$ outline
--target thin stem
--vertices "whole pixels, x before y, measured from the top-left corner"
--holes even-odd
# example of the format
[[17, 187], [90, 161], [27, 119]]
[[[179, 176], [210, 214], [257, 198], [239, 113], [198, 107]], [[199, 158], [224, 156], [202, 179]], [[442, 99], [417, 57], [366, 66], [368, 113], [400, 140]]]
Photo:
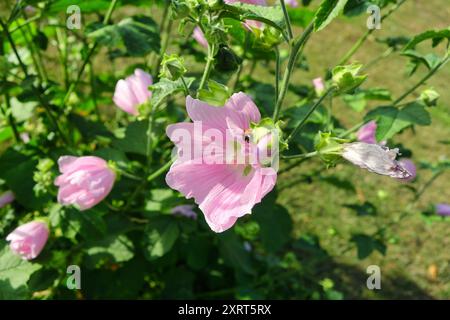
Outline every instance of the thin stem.
[[147, 155], [147, 170], [150, 170], [150, 166], [152, 161], [152, 135], [154, 119], [154, 113], [157, 106], [151, 105], [150, 115], [149, 116], [148, 121], [147, 140], [146, 157]]
[[[69, 141], [62, 131], [57, 122], [51, 111], [51, 108], [47, 101], [41, 97], [41, 92], [33, 86], [33, 91], [35, 92], [36, 96], [41, 104], [44, 108], [47, 115], [52, 125], [59, 134], [65, 143], [68, 144]], [[18, 52], [13, 39], [7, 27], [4, 22], [0, 18], [0, 24], [2, 27], [8, 41], [15, 55], [24, 74], [27, 79], [29, 76], [26, 65], [23, 62]], [[39, 84], [40, 89], [42, 89]]]
[[208, 42], [208, 53], [207, 60], [204, 72], [203, 73], [199, 87], [197, 92], [198, 92], [202, 89], [203, 89], [205, 84], [209, 78], [209, 77], [212, 67], [214, 60], [215, 44], [209, 44]]
[[448, 62], [450, 58], [447, 53], [443, 60], [439, 63], [432, 69], [420, 80], [414, 86], [409, 89], [392, 103], [394, 106], [397, 105], [405, 98], [419, 87], [422, 85], [431, 77], [443, 66]]
[[295, 136], [300, 130], [306, 122], [307, 120], [315, 110], [322, 102], [328, 95], [334, 91], [334, 87], [331, 87], [313, 104], [308, 112], [295, 128], [287, 138], [285, 143], [289, 143], [290, 140], [295, 137]]
[[[337, 65], [344, 65], [358, 50], [368, 38], [376, 29], [368, 29], [356, 42], [351, 48], [340, 60]], [[383, 16], [381, 18], [380, 22], [384, 21], [387, 18], [399, 8], [406, 0], [400, 0], [399, 2], [392, 6], [390, 10]]]
[[344, 138], [351, 134], [352, 133], [356, 131], [366, 123], [364, 120], [356, 125], [345, 131], [338, 136], [340, 138]]
[[296, 63], [300, 50], [301, 50], [311, 34], [313, 30], [313, 23], [310, 23], [308, 27], [304, 31], [302, 35], [297, 39], [299, 40], [294, 40], [291, 49], [289, 58], [282, 81], [278, 99], [274, 109], [273, 118], [274, 121], [278, 120], [280, 110], [287, 92], [291, 75]]
[[275, 105], [277, 104], [279, 93], [279, 83], [280, 65], [280, 54], [278, 46], [277, 48], [276, 46], [274, 50], [275, 52], [275, 60], [276, 58], [275, 67]]
[[[63, 105], [67, 105], [66, 104], [70, 96], [75, 89], [78, 84], [91, 57], [95, 51], [98, 45], [98, 42], [95, 42], [89, 50], [77, 74], [75, 81], [71, 83], [67, 92], [63, 100]], [[109, 23], [110, 19], [118, 0], [112, 0], [107, 12], [107, 13], [104, 18], [103, 23], [105, 25]]]
[[153, 74], [158, 75], [159, 73], [159, 71], [163, 57], [163, 56], [167, 49], [169, 43], [170, 35], [173, 23], [173, 22], [170, 18], [165, 29], [165, 35], [158, 60], [157, 59], [157, 63], [155, 67], [155, 73]]
[[189, 94], [189, 89], [186, 82], [185, 81], [184, 77], [182, 75], [181, 77], [181, 81], [183, 85], [184, 89], [185, 96], [187, 97], [190, 93]]
[[286, 6], [284, 0], [280, 0], [280, 2], [284, 16], [285, 21], [288, 34], [288, 38], [290, 41], [293, 37], [293, 34], [290, 20]]
[[173, 163], [174, 161], [174, 159], [171, 159], [171, 160], [155, 171], [150, 175], [148, 176], [147, 181], [149, 182], [155, 179], [167, 171]]
[[286, 159], [304, 159], [313, 157], [319, 154], [317, 153], [319, 152], [315, 151], [313, 152], [306, 153], [302, 154], [292, 155], [286, 156], [288, 155], [281, 155], [281, 158]]
[[93, 65], [91, 61], [89, 64], [89, 74], [91, 89], [91, 94], [94, 105], [96, 116], [97, 114], [98, 121], [101, 121], [101, 116], [97, 100], [97, 97], [95, 85], [95, 75], [93, 69]]
[[20, 137], [14, 118], [12, 114], [12, 111], [10, 103], [10, 97], [7, 89], [5, 92], [5, 97], [6, 111], [2, 109], [3, 112], [8, 121], [8, 123], [11, 128], [12, 129], [15, 141], [17, 143], [21, 141]]
[[416, 194], [414, 198], [414, 203], [416, 203], [420, 198], [423, 194], [432, 184], [443, 172], [443, 170], [441, 170], [436, 172], [432, 175], [432, 176], [419, 190]]

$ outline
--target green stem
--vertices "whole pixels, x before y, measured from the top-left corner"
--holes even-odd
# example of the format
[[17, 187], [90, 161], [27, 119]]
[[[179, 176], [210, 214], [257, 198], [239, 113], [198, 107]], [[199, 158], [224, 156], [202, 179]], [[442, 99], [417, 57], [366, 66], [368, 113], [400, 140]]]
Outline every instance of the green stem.
[[95, 75], [93, 70], [93, 66], [92, 62], [90, 63], [89, 64], [89, 74], [91, 89], [91, 94], [94, 105], [96, 116], [97, 114], [98, 121], [101, 121], [101, 116], [97, 100], [97, 96], [96, 91], [97, 93], [95, 86]]
[[154, 119], [154, 113], [157, 106], [152, 105], [151, 107], [150, 114], [148, 120], [147, 140], [147, 147], [146, 151], [147, 161], [147, 170], [150, 170], [150, 166], [152, 161], [152, 151], [153, 153], [152, 146], [152, 135]]
[[442, 170], [435, 172], [432, 176], [419, 190], [415, 195], [413, 203], [416, 203], [420, 198], [423, 194], [432, 184], [444, 171]]
[[287, 138], [285, 143], [289, 143], [289, 142], [300, 130], [306, 122], [307, 120], [315, 110], [322, 102], [328, 95], [334, 91], [334, 87], [331, 87], [313, 104], [308, 112], [295, 128]]
[[[42, 89], [40, 84], [38, 90], [33, 86], [33, 90], [36, 96], [41, 104], [44, 108], [47, 115], [54, 128], [59, 134], [65, 143], [68, 144], [69, 142], [67, 138], [62, 131], [57, 122], [51, 111], [51, 108], [47, 101], [41, 97], [41, 93], [39, 90]], [[18, 52], [13, 39], [5, 23], [0, 19], [0, 24], [2, 27], [6, 37], [13, 51], [26, 78], [30, 77], [29, 76], [26, 65], [23, 62]]]
[[[67, 105], [66, 104], [70, 96], [80, 81], [86, 67], [88, 63], [96, 49], [98, 45], [98, 42], [95, 42], [89, 50], [77, 74], [75, 81], [71, 83], [67, 92], [63, 100], [63, 105]], [[105, 25], [109, 23], [110, 19], [118, 0], [112, 0], [107, 12], [104, 18], [103, 23]]]
[[317, 151], [313, 151], [315, 152], [311, 152], [302, 154], [293, 155], [285, 156], [287, 155], [282, 155], [281, 158], [286, 159], [304, 159], [313, 157], [319, 154], [318, 153]]
[[356, 125], [345, 131], [341, 134], [340, 133], [339, 138], [344, 138], [351, 134], [352, 133], [356, 131], [366, 123], [364, 120]]
[[185, 96], [187, 97], [190, 93], [189, 94], [189, 89], [186, 82], [185, 81], [184, 77], [182, 75], [181, 77], [181, 81], [183, 85], [184, 89]]
[[209, 78], [210, 73], [213, 65], [214, 60], [215, 44], [209, 44], [208, 42], [208, 51], [207, 60], [204, 72], [203, 73], [199, 87], [197, 92], [198, 92], [205, 87], [204, 86]]
[[278, 99], [274, 109], [273, 118], [274, 121], [278, 120], [280, 110], [287, 92], [291, 75], [296, 63], [300, 50], [301, 50], [311, 34], [313, 30], [313, 23], [310, 23], [308, 27], [304, 31], [303, 33], [298, 39], [294, 40], [291, 49], [287, 66], [286, 67], [284, 75], [282, 80]]
[[10, 97], [8, 92], [6, 89], [5, 93], [5, 97], [6, 111], [2, 110], [4, 114], [8, 121], [8, 123], [12, 129], [15, 141], [17, 143], [21, 141], [20, 137], [14, 118], [12, 114], [12, 111], [10, 103]]
[[[340, 60], [337, 65], [344, 65], [358, 50], [364, 43], [367, 39], [376, 29], [369, 29], [362, 35], [352, 47]], [[406, 0], [400, 0], [399, 2], [392, 6], [388, 12], [383, 16], [382, 16], [380, 21], [382, 22], [383, 21], [387, 18], [401, 6]]]
[[149, 182], [155, 179], [167, 171], [173, 163], [174, 161], [174, 159], [172, 159], [169, 161], [161, 167], [152, 173], [152, 174], [148, 176], [147, 181]]
[[277, 104], [279, 93], [279, 82], [280, 64], [280, 54], [278, 46], [277, 48], [276, 46], [274, 50], [275, 52], [275, 56], [276, 60], [275, 65], [275, 105]]
[[169, 43], [171, 31], [173, 23], [173, 22], [170, 18], [165, 29], [165, 34], [159, 57], [157, 61], [157, 63], [155, 67], [155, 71], [154, 74], [158, 76], [159, 72], [162, 60], [163, 60], [163, 56], [167, 49]]
[[393, 106], [397, 105], [405, 98], [419, 87], [422, 85], [431, 77], [443, 66], [448, 62], [450, 58], [447, 53], [440, 63], [439, 63], [432, 69], [420, 80], [414, 86], [409, 89], [403, 94], [393, 102]]
[[288, 34], [288, 38], [290, 41], [293, 37], [293, 34], [290, 20], [286, 6], [284, 0], [280, 0], [280, 2], [282, 9], [285, 21]]

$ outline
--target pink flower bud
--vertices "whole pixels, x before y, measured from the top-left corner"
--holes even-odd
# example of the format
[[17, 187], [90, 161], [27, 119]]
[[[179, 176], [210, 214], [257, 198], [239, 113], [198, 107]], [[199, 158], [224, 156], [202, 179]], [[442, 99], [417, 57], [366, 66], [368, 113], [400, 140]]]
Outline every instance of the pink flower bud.
[[381, 175], [385, 175], [399, 179], [410, 179], [412, 175], [401, 163], [395, 160], [399, 152], [397, 148], [391, 149], [375, 144], [369, 144], [361, 142], [350, 143], [344, 144], [342, 156], [347, 160], [356, 165], [371, 172], [373, 172]]
[[324, 92], [325, 88], [325, 86], [321, 77], [320, 77], [313, 79], [313, 85], [315, 89], [316, 94], [319, 96]]
[[36, 258], [40, 253], [44, 247], [47, 241], [49, 233], [48, 229], [47, 224], [41, 221], [33, 221], [22, 225], [18, 227], [7, 236], [6, 240], [10, 242], [10, 247], [12, 251], [16, 254], [21, 255], [23, 259], [28, 260]]
[[375, 121], [373, 120], [364, 125], [358, 130], [356, 134], [357, 138], [358, 141], [366, 143], [373, 144], [377, 143], [375, 134], [376, 134], [377, 125]]
[[121, 79], [117, 82], [113, 98], [114, 103], [120, 108], [124, 111], [130, 114], [137, 116], [139, 112], [138, 113], [138, 109], [139, 105], [146, 103], [150, 99], [152, 95], [148, 88], [153, 83], [151, 75], [147, 73], [140, 69], [136, 69], [134, 72], [134, 75], [128, 76], [125, 80]]
[[75, 205], [81, 210], [86, 210], [91, 208], [103, 200], [109, 193], [113, 186], [116, 176], [113, 170], [109, 168], [107, 162], [100, 158], [93, 156], [73, 157], [75, 156], [61, 156], [58, 161], [59, 169], [62, 174], [55, 179], [55, 185], [59, 187], [58, 194], [58, 202], [64, 205]]
[[205, 48], [209, 47], [208, 46], [208, 43], [205, 37], [203, 32], [199, 27], [195, 27], [193, 33], [193, 37], [199, 44]]
[[0, 195], [0, 208], [2, 208], [8, 204], [14, 201], [15, 199], [15, 197], [12, 191], [9, 190]]

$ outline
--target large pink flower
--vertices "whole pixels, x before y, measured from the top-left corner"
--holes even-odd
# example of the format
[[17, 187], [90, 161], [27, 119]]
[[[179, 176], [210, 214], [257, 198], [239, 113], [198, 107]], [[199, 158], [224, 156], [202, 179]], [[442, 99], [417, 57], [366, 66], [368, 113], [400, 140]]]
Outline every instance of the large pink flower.
[[[194, 123], [179, 123], [168, 126], [166, 133], [178, 148], [178, 158], [172, 166], [166, 177], [166, 181], [169, 186], [183, 194], [188, 198], [193, 198], [204, 214], [207, 222], [212, 230], [216, 232], [222, 232], [232, 227], [238, 218], [250, 213], [254, 205], [260, 202], [265, 195], [272, 190], [276, 182], [277, 174], [273, 168], [264, 166], [258, 160], [251, 162], [247, 161], [249, 154], [265, 145], [267, 139], [262, 138], [256, 143], [250, 138], [252, 134], [251, 123], [259, 123], [261, 119], [259, 110], [250, 98], [243, 93], [237, 93], [230, 97], [223, 107], [217, 107], [211, 106], [206, 103], [188, 96], [186, 100], [187, 113]], [[243, 152], [244, 162], [236, 161], [236, 155], [230, 156], [229, 145], [240, 147], [238, 152]], [[194, 150], [201, 145], [203, 150], [199, 153]], [[229, 141], [230, 136], [236, 140]]]
[[125, 80], [121, 79], [117, 82], [115, 89], [113, 100], [116, 105], [124, 111], [135, 116], [138, 115], [138, 106], [142, 104], [147, 102], [151, 97], [152, 93], [148, 88], [153, 83], [151, 75], [147, 73], [140, 69], [136, 69], [134, 72], [134, 75], [128, 76]]
[[100, 158], [93, 156], [73, 157], [75, 156], [63, 156], [58, 159], [59, 169], [62, 174], [55, 179], [55, 185], [59, 186], [58, 195], [58, 202], [64, 205], [75, 205], [81, 210], [86, 210], [96, 205], [106, 197], [112, 189], [116, 176], [113, 170], [109, 168], [107, 162]]
[[7, 236], [6, 240], [10, 242], [10, 247], [13, 252], [22, 256], [23, 259], [30, 260], [36, 258], [40, 253], [44, 247], [48, 239], [49, 231], [46, 223], [39, 221], [33, 221], [22, 225], [18, 227]]

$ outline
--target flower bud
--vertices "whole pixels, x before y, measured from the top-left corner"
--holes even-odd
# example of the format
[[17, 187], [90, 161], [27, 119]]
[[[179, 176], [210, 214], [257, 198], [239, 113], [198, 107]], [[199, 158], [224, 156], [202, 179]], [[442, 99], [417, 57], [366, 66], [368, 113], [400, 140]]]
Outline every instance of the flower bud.
[[176, 54], [172, 54], [170, 55], [164, 54], [163, 61], [162, 59], [161, 65], [160, 78], [164, 78], [163, 77], [167, 78], [171, 80], [176, 80], [183, 76], [186, 72], [187, 70], [184, 65], [184, 59]]
[[423, 91], [420, 96], [419, 99], [423, 101], [426, 105], [430, 107], [432, 106], [436, 106], [437, 102], [437, 101], [440, 97], [439, 93], [433, 89], [431, 88]]
[[343, 145], [342, 153], [342, 157], [354, 164], [362, 168], [375, 173], [388, 176], [399, 179], [408, 179], [412, 177], [412, 173], [407, 170], [402, 164], [395, 160], [400, 151], [396, 148], [392, 149], [376, 144], [371, 144], [360, 142], [356, 142], [352, 143], [347, 143]]
[[332, 79], [334, 84], [337, 88], [338, 91], [342, 93], [354, 90], [366, 80], [367, 75], [357, 75], [363, 64], [350, 64], [352, 65], [340, 66], [336, 66], [332, 71]]

